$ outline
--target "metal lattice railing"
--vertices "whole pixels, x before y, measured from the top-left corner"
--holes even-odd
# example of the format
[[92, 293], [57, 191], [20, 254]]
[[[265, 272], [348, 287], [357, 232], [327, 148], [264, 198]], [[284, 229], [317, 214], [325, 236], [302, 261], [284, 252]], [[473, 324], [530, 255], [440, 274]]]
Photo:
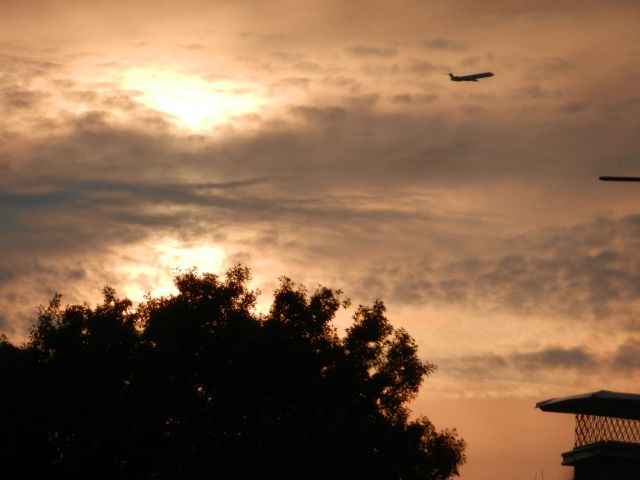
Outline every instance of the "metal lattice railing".
[[576, 448], [604, 441], [615, 441], [629, 443], [640, 444], [640, 420], [590, 415], [580, 414], [576, 414], [575, 447]]

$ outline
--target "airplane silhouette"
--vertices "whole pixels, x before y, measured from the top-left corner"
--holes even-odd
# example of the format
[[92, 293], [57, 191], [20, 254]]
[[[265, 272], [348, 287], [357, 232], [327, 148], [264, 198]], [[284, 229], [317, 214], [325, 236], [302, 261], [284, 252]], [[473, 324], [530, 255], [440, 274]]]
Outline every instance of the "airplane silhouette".
[[616, 181], [635, 182], [640, 182], [640, 177], [615, 176], [601, 176], [600, 175], [599, 180], [604, 181]]
[[462, 76], [456, 76], [451, 73], [449, 73], [449, 75], [451, 79], [451, 81], [478, 81], [479, 78], [486, 78], [494, 76], [495, 75], [491, 72], [483, 72], [485, 73], [480, 73]]

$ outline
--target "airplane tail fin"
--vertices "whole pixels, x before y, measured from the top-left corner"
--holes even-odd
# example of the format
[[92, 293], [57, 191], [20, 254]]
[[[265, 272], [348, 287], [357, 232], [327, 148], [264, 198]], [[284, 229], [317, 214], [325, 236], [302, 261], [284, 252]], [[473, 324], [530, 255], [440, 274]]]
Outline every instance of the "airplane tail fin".
[[451, 80], [454, 80], [454, 75], [451, 73], [447, 74], [449, 75]]

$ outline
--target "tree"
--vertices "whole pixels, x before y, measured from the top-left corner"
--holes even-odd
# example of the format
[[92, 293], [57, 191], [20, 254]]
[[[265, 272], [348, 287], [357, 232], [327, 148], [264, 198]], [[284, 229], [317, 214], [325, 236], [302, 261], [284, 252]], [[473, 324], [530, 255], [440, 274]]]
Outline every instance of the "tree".
[[86, 305], [63, 306], [59, 294], [41, 310], [28, 342], [19, 348], [0, 337], [0, 377], [3, 387], [0, 409], [4, 415], [0, 444], [5, 469], [17, 468], [25, 478], [38, 475], [54, 478], [171, 479], [175, 478], [216, 479], [307, 479], [346, 478], [443, 480], [458, 474], [458, 468], [464, 461], [464, 441], [454, 431], [437, 431], [427, 418], [410, 419], [407, 403], [416, 395], [422, 380], [436, 368], [418, 358], [416, 343], [405, 330], [393, 327], [386, 317], [383, 302], [358, 307], [344, 336], [339, 335], [332, 321], [339, 308], [348, 304], [337, 290], [321, 287], [312, 292], [283, 277], [268, 315], [255, 313], [257, 293], [248, 289], [249, 269], [239, 266], [229, 270], [225, 278], [189, 271], [175, 276], [176, 295], [149, 299], [134, 310], [130, 301], [119, 299], [113, 289], [104, 288], [104, 302], [93, 309]]

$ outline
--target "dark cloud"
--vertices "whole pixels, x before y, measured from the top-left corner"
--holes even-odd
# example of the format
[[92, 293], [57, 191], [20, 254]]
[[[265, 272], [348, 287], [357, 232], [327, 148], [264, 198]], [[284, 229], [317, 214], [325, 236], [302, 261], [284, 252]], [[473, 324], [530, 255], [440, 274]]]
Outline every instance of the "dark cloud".
[[555, 99], [561, 97], [562, 93], [561, 91], [548, 89], [537, 83], [530, 83], [530, 84], [518, 87], [514, 91], [514, 98], [521, 99], [532, 99], [536, 100]]
[[2, 108], [9, 113], [16, 110], [28, 110], [36, 108], [48, 95], [43, 92], [31, 90], [19, 87], [7, 87], [0, 89], [0, 108]]
[[537, 349], [522, 349], [501, 354], [490, 353], [445, 357], [436, 359], [442, 373], [457, 382], [463, 379], [478, 388], [487, 392], [504, 389], [508, 385], [538, 384], [544, 387], [551, 378], [561, 378], [563, 382], [574, 385], [577, 389], [593, 389], [603, 385], [611, 385], [611, 389], [629, 381], [629, 376], [640, 369], [640, 339], [633, 337], [611, 349], [600, 344], [592, 347], [583, 345], [573, 346], [550, 345]]
[[561, 105], [558, 109], [560, 111], [568, 114], [581, 113], [589, 108], [589, 102], [583, 101], [571, 101], [573, 102], [568, 102]]
[[440, 72], [444, 69], [442, 67], [427, 61], [418, 61], [420, 62], [415, 62], [410, 65], [409, 68], [412, 72], [423, 75], [435, 72]]
[[119, 93], [121, 94], [115, 93], [117, 94], [107, 95], [102, 98], [100, 105], [107, 109], [114, 110], [130, 111], [139, 108], [141, 108], [141, 104], [130, 97], [129, 94]]
[[80, 102], [97, 104], [97, 103], [101, 95], [97, 92], [92, 90], [76, 90], [74, 91], [69, 91], [64, 93], [64, 97], [76, 102]]
[[[391, 208], [371, 206], [354, 196], [344, 197], [293, 196], [284, 194], [287, 184], [296, 178], [274, 177], [270, 178], [257, 178], [219, 183], [165, 184], [137, 183], [94, 180], [45, 180], [39, 184], [32, 184], [22, 192], [4, 190], [0, 192], [0, 214], [6, 228], [0, 236], [0, 243], [5, 253], [32, 249], [34, 253], [50, 255], [103, 249], [110, 246], [142, 240], [146, 237], [182, 229], [195, 234], [210, 225], [227, 228], [249, 224], [256, 230], [277, 227], [287, 230], [296, 225], [303, 225], [321, 227], [334, 221], [360, 229], [372, 222], [383, 224], [408, 221], [417, 215]], [[4, 275], [10, 278], [11, 270], [7, 270]], [[274, 189], [283, 193], [273, 195]]]
[[35, 213], [34, 209], [45, 208], [53, 213], [63, 204], [66, 211], [73, 214], [76, 209], [88, 209], [87, 215], [96, 215], [101, 213], [112, 214], [116, 212], [118, 207], [138, 209], [147, 204], [158, 205], [198, 205], [216, 207], [234, 204], [241, 208], [242, 202], [252, 202], [249, 198], [235, 200], [213, 193], [228, 190], [232, 191], [244, 187], [260, 184], [268, 179], [258, 178], [224, 183], [200, 184], [157, 184], [101, 181], [97, 180], [77, 181], [65, 181], [59, 180], [46, 182], [39, 188], [47, 188], [52, 190], [41, 193], [24, 193], [0, 191], [0, 201], [4, 210], [13, 212], [24, 211]]
[[15, 272], [12, 271], [7, 269], [0, 269], [0, 284], [13, 280], [15, 277]]
[[539, 351], [522, 353], [514, 353], [509, 356], [509, 362], [519, 369], [525, 371], [531, 371], [555, 369], [574, 369], [584, 371], [595, 368], [598, 364], [598, 358], [588, 350], [583, 347], [576, 347], [568, 348], [556, 346], [554, 347], [549, 347]]
[[463, 58], [458, 64], [462, 67], [477, 67], [480, 65], [485, 65], [488, 63], [486, 57], [474, 55], [475, 56], [468, 56]]
[[394, 46], [389, 46], [385, 47], [379, 46], [355, 45], [347, 49], [347, 52], [354, 56], [363, 57], [375, 57], [388, 58], [396, 56], [398, 52], [398, 48]]
[[308, 121], [317, 122], [335, 122], [344, 119], [346, 115], [345, 109], [338, 107], [328, 107], [324, 108], [301, 106], [295, 106], [290, 109], [291, 113]]
[[358, 110], [365, 109], [369, 109], [375, 106], [378, 102], [380, 98], [380, 93], [367, 93], [366, 94], [354, 95], [345, 97], [345, 101], [350, 108]]
[[317, 73], [323, 71], [323, 66], [314, 59], [311, 59], [306, 55], [298, 53], [294, 53], [283, 51], [270, 52], [269, 56], [284, 64], [288, 68], [298, 71], [309, 73]]
[[181, 44], [180, 46], [186, 50], [205, 50], [207, 47], [205, 45], [198, 43], [192, 43], [188, 44]]
[[305, 60], [306, 56], [300, 53], [295, 52], [283, 51], [279, 50], [270, 53], [269, 56], [274, 58], [284, 63], [291, 64]]
[[[3, 174], [0, 179], [3, 258], [8, 258], [21, 250], [32, 256], [99, 251], [170, 234], [193, 238], [213, 230], [228, 237], [238, 230], [253, 230], [261, 238], [276, 238], [288, 248], [278, 256], [338, 267], [353, 260], [353, 268], [341, 277], [357, 297], [376, 297], [412, 306], [433, 304], [515, 314], [587, 319], [618, 315], [629, 321], [637, 281], [629, 236], [622, 231], [625, 220], [604, 220], [604, 229], [618, 232], [595, 247], [574, 248], [601, 227], [583, 223], [584, 230], [556, 229], [552, 235], [532, 224], [525, 240], [503, 226], [508, 216], [558, 207], [547, 202], [556, 195], [567, 195], [570, 201], [583, 201], [582, 185], [573, 173], [592, 175], [603, 166], [602, 151], [615, 158], [630, 156], [636, 145], [612, 140], [628, 137], [632, 126], [579, 123], [597, 108], [578, 104], [582, 95], [564, 94], [565, 110], [582, 111], [569, 126], [554, 100], [559, 90], [542, 81], [492, 91], [448, 90], [452, 85], [429, 74], [444, 69], [435, 61], [411, 60], [411, 54], [366, 37], [350, 54], [362, 56], [362, 62], [316, 54], [297, 45], [270, 56], [274, 45], [264, 48], [274, 73], [266, 77], [279, 88], [298, 88], [310, 96], [305, 101], [259, 117], [247, 131], [223, 125], [213, 132], [186, 133], [172, 126], [170, 117], [141, 105], [142, 97], [114, 86], [83, 84], [75, 79], [45, 92], [59, 94], [85, 114], [48, 112], [34, 87], [8, 83], [24, 110], [48, 125], [34, 136], [0, 137]], [[517, 75], [532, 65], [545, 72], [570, 77], [572, 62], [559, 56], [519, 60]], [[19, 68], [49, 72], [54, 82], [66, 68], [56, 63], [32, 60]], [[529, 116], [513, 107], [513, 87], [519, 96], [542, 100]], [[572, 179], [551, 193], [546, 189], [569, 172]], [[456, 42], [434, 38], [432, 47], [446, 50]], [[232, 76], [223, 71], [202, 78], [231, 80]], [[245, 249], [259, 251], [263, 240], [251, 240]], [[341, 51], [350, 43], [340, 43], [332, 52]], [[487, 55], [477, 57], [477, 63], [489, 61]], [[262, 180], [231, 187], [248, 179]]]
[[[545, 149], [544, 144], [535, 150], [529, 148], [539, 131], [526, 122], [507, 120], [485, 113], [480, 124], [475, 120], [459, 128], [437, 108], [416, 117], [402, 113], [387, 114], [373, 111], [387, 99], [398, 105], [432, 102], [435, 94], [402, 92], [392, 97], [375, 92], [344, 96], [327, 105], [304, 104], [290, 108], [289, 113], [306, 120], [309, 124], [306, 130], [285, 122], [265, 122], [258, 131], [249, 133], [231, 133], [213, 142], [205, 135], [179, 136], [173, 131], [166, 116], [143, 109], [125, 93], [106, 94], [84, 90], [73, 90], [82, 94], [79, 100], [104, 107], [72, 118], [47, 117], [56, 133], [46, 137], [37, 137], [17, 153], [8, 148], [2, 155], [3, 160], [32, 176], [65, 176], [113, 180], [136, 178], [141, 182], [166, 183], [177, 176], [189, 180], [202, 176], [231, 180], [255, 176], [302, 174], [319, 185], [329, 179], [334, 171], [340, 173], [339, 188], [348, 190], [357, 183], [375, 191], [380, 185], [426, 189], [475, 185], [491, 176], [493, 184], [502, 177], [512, 182], [516, 175], [547, 176], [550, 163], [539, 160], [547, 154], [554, 160], [554, 169], [570, 169], [574, 158], [579, 158], [585, 167], [597, 153], [579, 150]], [[110, 110], [130, 111], [133, 116], [131, 122], [125, 125]], [[358, 82], [350, 77], [334, 77], [342, 85], [355, 87]], [[339, 123], [340, 131], [325, 131], [326, 124]], [[513, 132], [509, 142], [504, 142], [505, 128]], [[481, 99], [475, 110], [482, 113], [486, 101]], [[326, 178], [315, 175], [321, 170], [326, 172]], [[516, 151], [518, 162], [510, 158]], [[115, 105], [107, 110], [107, 103]]]
[[79, 198], [75, 193], [64, 191], [57, 191], [41, 193], [19, 193], [0, 191], [0, 201], [2, 204], [2, 208], [7, 210], [36, 208], [44, 206], [55, 206], [61, 204], [71, 204]]
[[622, 329], [633, 316], [633, 312], [640, 302], [640, 261], [637, 257], [640, 216], [634, 215], [617, 220], [603, 219], [571, 227], [539, 232], [529, 238], [515, 238], [505, 243], [505, 249], [511, 250], [510, 254], [468, 256], [460, 260], [443, 262], [431, 257], [419, 257], [411, 261], [398, 259], [386, 266], [378, 265], [375, 273], [370, 272], [362, 278], [381, 277], [384, 288], [375, 294], [383, 298], [391, 298], [400, 303], [426, 303], [467, 305], [475, 309], [511, 312], [521, 316], [542, 315], [578, 321], [589, 319], [605, 322], [616, 322]]
[[383, 77], [391, 77], [396, 75], [400, 73], [401, 69], [397, 64], [391, 64], [384, 62], [386, 63], [368, 63], [362, 66], [362, 71], [365, 75], [379, 79]]
[[630, 338], [618, 347], [612, 358], [612, 363], [615, 368], [623, 371], [627, 371], [640, 369], [640, 338]]
[[8, 82], [22, 84], [28, 84], [33, 80], [40, 77], [47, 77], [55, 73], [59, 73], [63, 70], [63, 66], [58, 63], [26, 56], [19, 56], [0, 54], [0, 69], [4, 74], [0, 79], [5, 80], [2, 83]]
[[112, 91], [106, 94], [92, 90], [72, 90], [64, 93], [64, 97], [73, 102], [88, 105], [94, 108], [103, 108], [109, 111], [130, 111], [138, 108], [142, 108], [141, 104], [131, 97], [139, 96], [136, 92], [120, 91]]
[[[8, 312], [0, 312], [8, 319], [14, 316], [16, 309], [20, 317], [30, 316], [29, 320], [33, 321], [38, 302], [42, 303], [48, 301], [56, 291], [65, 288], [69, 294], [78, 290], [79, 285], [89, 277], [88, 273], [81, 265], [65, 265], [65, 262], [57, 262], [53, 257], [44, 262], [32, 258], [18, 262], [11, 258], [4, 258], [5, 264], [10, 267], [11, 282], [0, 283], [0, 301], [14, 304], [15, 309]], [[97, 284], [94, 288], [100, 288]]]
[[612, 364], [603, 356], [595, 354], [592, 350], [583, 346], [567, 347], [553, 345], [536, 350], [510, 352], [502, 355], [488, 353], [484, 354], [444, 358], [437, 360], [443, 374], [457, 378], [468, 378], [477, 383], [482, 383], [488, 381], [511, 381], [515, 380], [523, 383], [538, 382], [552, 374], [567, 374], [572, 372], [582, 376], [588, 372], [594, 375], [610, 371]]
[[566, 59], [555, 57], [549, 57], [545, 58], [542, 58], [535, 61], [531, 64], [529, 71], [529, 75], [541, 75], [548, 76], [552, 75], [563, 74], [573, 70], [575, 68]]
[[[391, 128], [411, 131], [394, 116], [377, 125], [359, 111], [378, 97], [351, 100], [352, 107], [295, 107], [289, 112], [317, 127], [300, 131], [297, 124], [277, 124], [273, 129], [211, 141], [205, 137], [176, 135], [165, 123], [154, 129], [139, 122], [125, 128], [105, 112], [92, 112], [59, 122], [53, 133], [33, 139], [24, 149], [3, 151], [3, 156], [10, 164], [10, 174], [0, 178], [0, 242], [7, 280], [2, 285], [28, 285], [40, 275], [35, 269], [21, 270], [23, 264], [37, 258], [64, 263], [81, 257], [86, 270], [96, 266], [86, 264], [88, 257], [109, 266], [109, 253], [154, 237], [184, 235], [192, 237], [230, 234], [235, 230], [250, 228], [259, 239], [245, 248], [263, 248], [267, 239], [261, 232], [277, 231], [275, 238], [287, 247], [281, 254], [312, 259], [350, 253], [349, 239], [361, 236], [384, 239], [403, 225], [430, 222], [430, 211], [414, 211], [394, 204], [394, 189], [373, 194], [356, 186], [376, 177], [381, 167], [395, 155], [381, 135]], [[25, 300], [4, 300], [2, 313], [21, 311], [16, 302]], [[35, 295], [31, 305], [44, 301], [51, 291]], [[342, 124], [341, 130], [325, 131], [325, 125]], [[91, 278], [109, 277], [105, 267]], [[59, 271], [51, 271], [51, 286]], [[390, 188], [387, 179], [383, 181], [385, 191]], [[10, 318], [28, 318], [13, 313]]]
[[617, 115], [618, 113], [630, 110], [632, 111], [636, 111], [640, 110], [640, 96], [630, 96], [623, 99], [618, 99], [612, 102], [608, 102], [603, 106], [603, 110], [607, 113]]
[[292, 77], [288, 78], [281, 79], [271, 84], [269, 88], [272, 95], [288, 89], [307, 89], [311, 82], [311, 79], [304, 77]]
[[435, 359], [441, 373], [456, 378], [469, 378], [475, 381], [483, 381], [489, 379], [495, 379], [504, 378], [506, 369], [510, 366], [509, 361], [504, 356], [488, 354], [482, 355], [463, 356], [456, 358], [449, 358]]
[[246, 39], [257, 40], [260, 42], [276, 43], [280, 43], [287, 40], [287, 36], [285, 35], [268, 33], [268, 34], [257, 32], [242, 32], [238, 35]]
[[390, 97], [390, 101], [395, 104], [421, 104], [430, 103], [436, 100], [438, 96], [434, 94], [398, 94]]
[[308, 61], [302, 60], [304, 61], [298, 61], [291, 65], [293, 69], [304, 72], [312, 72], [316, 73], [321, 71], [322, 67], [319, 63]]
[[341, 88], [347, 88], [353, 90], [358, 90], [361, 84], [357, 79], [351, 77], [343, 76], [329, 76], [322, 79], [322, 81]]
[[469, 47], [468, 43], [458, 40], [449, 38], [439, 37], [428, 39], [423, 42], [422, 45], [427, 48], [441, 50], [449, 50], [458, 51], [467, 49]]

